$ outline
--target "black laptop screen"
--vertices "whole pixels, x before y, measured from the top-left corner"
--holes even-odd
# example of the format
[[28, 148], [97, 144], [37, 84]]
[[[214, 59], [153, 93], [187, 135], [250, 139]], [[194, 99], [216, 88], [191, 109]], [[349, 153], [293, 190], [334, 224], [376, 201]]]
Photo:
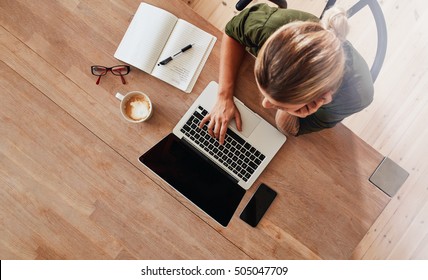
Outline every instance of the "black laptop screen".
[[178, 139], [175, 135], [171, 133], [143, 155], [141, 156], [139, 160], [179, 192], [222, 225], [227, 226], [245, 193], [245, 190], [237, 184], [233, 178], [207, 159], [188, 144]]

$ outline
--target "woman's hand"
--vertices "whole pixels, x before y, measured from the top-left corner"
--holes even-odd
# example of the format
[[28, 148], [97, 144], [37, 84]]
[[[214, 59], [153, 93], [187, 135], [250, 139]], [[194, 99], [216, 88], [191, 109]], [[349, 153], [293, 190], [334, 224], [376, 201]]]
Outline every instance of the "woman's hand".
[[237, 108], [232, 98], [222, 98], [220, 93], [216, 103], [209, 114], [207, 114], [201, 122], [199, 126], [201, 129], [208, 122], [208, 127], [207, 132], [213, 137], [219, 140], [220, 144], [224, 144], [224, 141], [228, 126], [229, 122], [235, 118], [236, 126], [240, 132], [242, 128], [242, 122], [239, 110]]
[[328, 92], [316, 100], [312, 102], [307, 104], [304, 106], [294, 111], [287, 111], [289, 114], [300, 118], [304, 118], [314, 113], [322, 106], [331, 102], [332, 100], [332, 96], [331, 92]]

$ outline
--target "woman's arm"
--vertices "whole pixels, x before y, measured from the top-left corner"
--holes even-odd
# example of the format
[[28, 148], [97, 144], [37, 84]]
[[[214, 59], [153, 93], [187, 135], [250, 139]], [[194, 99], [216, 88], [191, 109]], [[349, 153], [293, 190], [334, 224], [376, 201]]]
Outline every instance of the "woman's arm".
[[238, 130], [241, 130], [241, 126], [242, 124], [240, 114], [233, 100], [235, 83], [238, 71], [245, 53], [245, 47], [231, 37], [224, 33], [222, 39], [220, 58], [219, 89], [217, 101], [211, 111], [201, 122], [200, 127], [209, 122], [208, 127], [208, 133], [213, 137], [218, 138], [219, 142], [223, 145], [228, 124], [231, 120], [235, 119]]

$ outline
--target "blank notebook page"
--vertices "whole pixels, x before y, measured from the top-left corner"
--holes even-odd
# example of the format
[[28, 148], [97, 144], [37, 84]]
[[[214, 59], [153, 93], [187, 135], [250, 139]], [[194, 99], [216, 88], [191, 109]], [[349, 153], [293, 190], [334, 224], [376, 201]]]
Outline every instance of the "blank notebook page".
[[177, 17], [166, 11], [153, 6], [142, 3], [135, 14], [114, 56], [119, 59], [140, 69], [148, 73], [151, 72], [165, 44], [172, 29], [177, 21]]

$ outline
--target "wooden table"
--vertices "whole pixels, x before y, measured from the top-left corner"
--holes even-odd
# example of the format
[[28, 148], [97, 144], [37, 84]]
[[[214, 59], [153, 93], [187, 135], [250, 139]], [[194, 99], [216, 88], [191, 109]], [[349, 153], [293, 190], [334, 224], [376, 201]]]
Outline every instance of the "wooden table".
[[[252, 228], [239, 219], [239, 214], [256, 188], [248, 190], [227, 229], [221, 226], [156, 177], [153, 173], [138, 162], [138, 157], [170, 132], [182, 115], [211, 80], [217, 80], [221, 33], [179, 1], [146, 1], [172, 12], [217, 36], [218, 40], [191, 94], [184, 93], [134, 68], [126, 78], [128, 84], [122, 85], [119, 78], [109, 74], [101, 79], [100, 85], [95, 84], [96, 78], [90, 74], [90, 66], [96, 64], [110, 66], [120, 63], [112, 57], [140, 1], [136, 0], [122, 1], [46, 1], [2, 0], [0, 4], [1, 24], [0, 66], [1, 70], [0, 149], [0, 259], [7, 259], [292, 259], [347, 259], [390, 199], [370, 183], [368, 178], [383, 157], [342, 125], [323, 132], [289, 139], [256, 183], [265, 182], [278, 192], [277, 198], [257, 228]], [[139, 89], [150, 96], [154, 104], [154, 114], [148, 123], [127, 124], [119, 114], [119, 102], [114, 96], [117, 91], [125, 92]], [[274, 112], [260, 107], [261, 97], [257, 90], [252, 73], [253, 59], [249, 56], [242, 68], [237, 88], [237, 96], [270, 122], [274, 122]]]

